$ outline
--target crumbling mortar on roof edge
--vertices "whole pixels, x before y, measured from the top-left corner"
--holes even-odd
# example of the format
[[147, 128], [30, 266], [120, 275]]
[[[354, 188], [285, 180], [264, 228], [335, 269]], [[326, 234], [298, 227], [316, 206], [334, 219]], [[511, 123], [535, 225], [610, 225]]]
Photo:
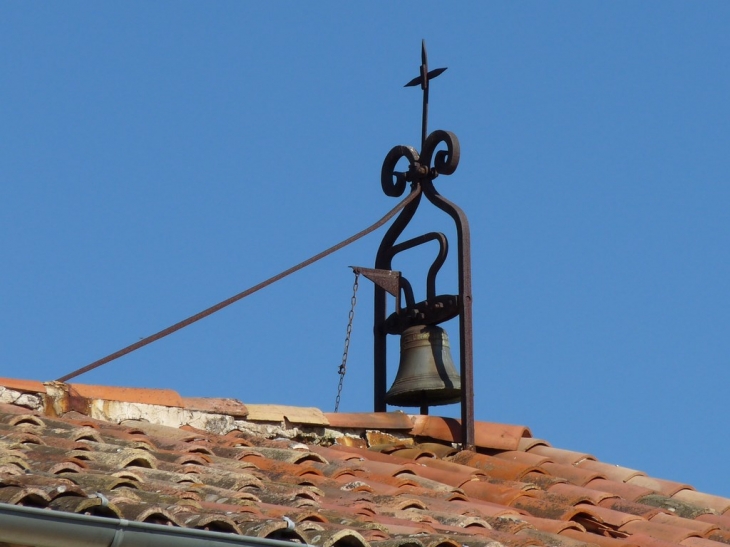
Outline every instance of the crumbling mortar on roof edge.
[[[19, 392], [0, 386], [0, 402], [6, 402], [40, 411], [49, 416], [62, 416], [69, 411], [74, 410], [97, 420], [120, 424], [128, 419], [177, 428], [188, 426], [214, 434], [223, 435], [237, 430], [269, 439], [282, 438], [324, 446], [330, 446], [345, 438], [366, 440], [366, 428], [331, 429], [321, 425], [294, 424], [285, 419], [281, 422], [255, 422], [245, 419], [237, 419], [229, 415], [206, 411], [136, 402], [130, 402], [101, 399], [91, 399], [75, 396], [69, 389], [69, 385], [57, 382], [48, 382], [44, 384], [46, 391], [42, 396]], [[408, 434], [400, 432], [390, 432], [395, 439], [412, 440]]]
[[43, 407], [43, 402], [40, 396], [24, 393], [23, 393], [0, 386], [0, 403], [9, 404], [20, 406], [34, 410], [41, 410]]
[[[84, 413], [94, 419], [115, 423], [121, 423], [127, 420], [137, 420], [177, 428], [189, 426], [215, 434], [224, 435], [237, 430], [270, 439], [280, 437], [319, 444], [333, 444], [342, 434], [333, 430], [326, 430], [320, 426], [307, 428], [293, 427], [289, 424], [257, 423], [235, 418], [229, 415], [167, 406], [97, 399], [89, 400]], [[44, 413], [60, 416], [68, 410], [68, 394], [62, 385], [46, 384], [47, 390], [45, 405], [40, 397], [36, 397], [38, 410], [45, 406]]]
[[[347, 438], [365, 440], [367, 439], [367, 432], [372, 431], [379, 431], [368, 428], [340, 428], [336, 430], [327, 428], [324, 428], [323, 436], [326, 438], [331, 438], [334, 440], [342, 438]], [[411, 434], [398, 431], [389, 431], [388, 436], [392, 437], [397, 441], [403, 441], [412, 443], [413, 439], [410, 435]]]

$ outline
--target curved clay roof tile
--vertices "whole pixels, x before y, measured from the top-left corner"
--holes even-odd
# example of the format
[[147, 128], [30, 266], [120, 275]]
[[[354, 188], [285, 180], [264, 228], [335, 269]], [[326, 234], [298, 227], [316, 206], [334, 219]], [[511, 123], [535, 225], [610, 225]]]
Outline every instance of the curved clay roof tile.
[[45, 422], [37, 416], [30, 414], [20, 414], [11, 417], [7, 422], [10, 425], [18, 428], [22, 427], [34, 429], [36, 428], [41, 429], [45, 428], [46, 426]]

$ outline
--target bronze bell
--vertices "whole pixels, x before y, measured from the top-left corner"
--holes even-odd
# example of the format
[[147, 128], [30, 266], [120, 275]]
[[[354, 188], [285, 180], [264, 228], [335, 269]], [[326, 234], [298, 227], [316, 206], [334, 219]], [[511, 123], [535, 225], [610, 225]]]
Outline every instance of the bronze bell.
[[385, 401], [388, 405], [412, 407], [436, 406], [459, 402], [461, 397], [461, 382], [453, 363], [447, 334], [441, 327], [417, 325], [406, 329], [401, 336], [400, 349], [401, 349], [399, 366], [395, 381], [385, 397]]

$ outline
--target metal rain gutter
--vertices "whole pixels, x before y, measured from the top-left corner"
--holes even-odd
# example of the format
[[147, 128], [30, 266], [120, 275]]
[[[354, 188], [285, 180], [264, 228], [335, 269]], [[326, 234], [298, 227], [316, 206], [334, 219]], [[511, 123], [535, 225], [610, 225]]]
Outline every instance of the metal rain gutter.
[[39, 547], [225, 547], [237, 546], [258, 547], [292, 547], [292, 542], [192, 529], [145, 523], [49, 510], [0, 503], [0, 541], [16, 545]]

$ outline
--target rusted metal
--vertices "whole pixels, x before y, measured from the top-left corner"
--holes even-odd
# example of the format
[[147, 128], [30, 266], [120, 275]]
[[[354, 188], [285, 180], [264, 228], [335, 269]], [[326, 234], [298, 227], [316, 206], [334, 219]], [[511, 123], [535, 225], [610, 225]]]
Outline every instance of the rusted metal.
[[356, 274], [361, 274], [393, 296], [398, 297], [400, 290], [400, 278], [401, 274], [399, 271], [387, 270], [378, 270], [369, 268], [355, 267], [351, 267]]
[[419, 85], [423, 91], [423, 103], [422, 126], [422, 137], [421, 144], [422, 150], [425, 141], [427, 132], [428, 112], [429, 80], [434, 79], [448, 68], [440, 68], [429, 71], [428, 66], [427, 53], [425, 44], [425, 40], [422, 40], [422, 48], [421, 53], [422, 63], [420, 69], [420, 75], [408, 82], [404, 87], [409, 87]]
[[404, 310], [399, 309], [396, 302], [396, 311], [391, 314], [385, 321], [385, 330], [387, 334], [402, 334], [406, 329], [419, 325], [423, 326], [436, 325], [454, 318], [459, 315], [459, 299], [458, 295], [442, 295], [422, 301], [409, 306]]
[[206, 317], [280, 280], [285, 277], [310, 265], [371, 233], [385, 224], [400, 211], [408, 206], [408, 205], [419, 196], [411, 194], [404, 199], [384, 216], [374, 224], [341, 242], [286, 270], [254, 286], [158, 332], [140, 340], [98, 360], [58, 378], [57, 382], [65, 382], [97, 368], [169, 335]]
[[346, 334], [341, 364], [338, 369], [339, 378], [337, 393], [335, 403], [334, 412], [337, 413], [339, 409], [345, 374], [346, 374], [349, 349], [351, 338], [353, 322], [355, 313], [355, 309], [357, 301], [357, 292], [359, 284], [359, 277], [360, 273], [357, 269], [353, 269], [355, 277], [353, 285], [353, 293], [351, 299], [351, 308], [348, 315], [348, 323], [346, 329]]
[[[438, 193], [432, 182], [438, 175], [453, 175], [460, 161], [459, 141], [455, 134], [442, 130], [427, 132], [428, 114], [429, 81], [444, 72], [444, 68], [429, 71], [425, 42], [422, 47], [420, 74], [405, 86], [420, 85], [423, 92], [422, 137], [420, 154], [414, 147], [402, 145], [393, 147], [386, 156], [381, 171], [381, 185], [385, 194], [391, 197], [401, 197], [409, 183], [412, 198], [387, 231], [377, 251], [375, 263], [375, 271], [392, 271], [392, 259], [397, 254], [434, 240], [439, 243], [439, 253], [429, 270], [427, 278], [427, 300], [415, 304], [411, 286], [406, 278], [400, 275], [397, 299], [403, 291], [407, 305], [402, 309], [398, 300], [394, 314], [386, 318], [387, 309], [386, 292], [393, 293], [376, 282], [374, 304], [374, 408], [376, 412], [386, 411], [387, 335], [399, 333], [415, 324], [433, 325], [458, 316], [459, 325], [461, 393], [461, 445], [468, 450], [475, 447], [474, 418], [471, 264], [469, 224], [465, 214], [459, 207]], [[458, 295], [436, 295], [436, 276], [445, 260], [448, 249], [446, 237], [440, 233], [433, 232], [399, 243], [398, 239], [415, 214], [422, 196], [451, 217], [455, 224], [457, 237]], [[404, 158], [409, 164], [406, 171], [396, 171], [397, 165]], [[420, 411], [425, 414], [429, 409], [423, 404]]]

